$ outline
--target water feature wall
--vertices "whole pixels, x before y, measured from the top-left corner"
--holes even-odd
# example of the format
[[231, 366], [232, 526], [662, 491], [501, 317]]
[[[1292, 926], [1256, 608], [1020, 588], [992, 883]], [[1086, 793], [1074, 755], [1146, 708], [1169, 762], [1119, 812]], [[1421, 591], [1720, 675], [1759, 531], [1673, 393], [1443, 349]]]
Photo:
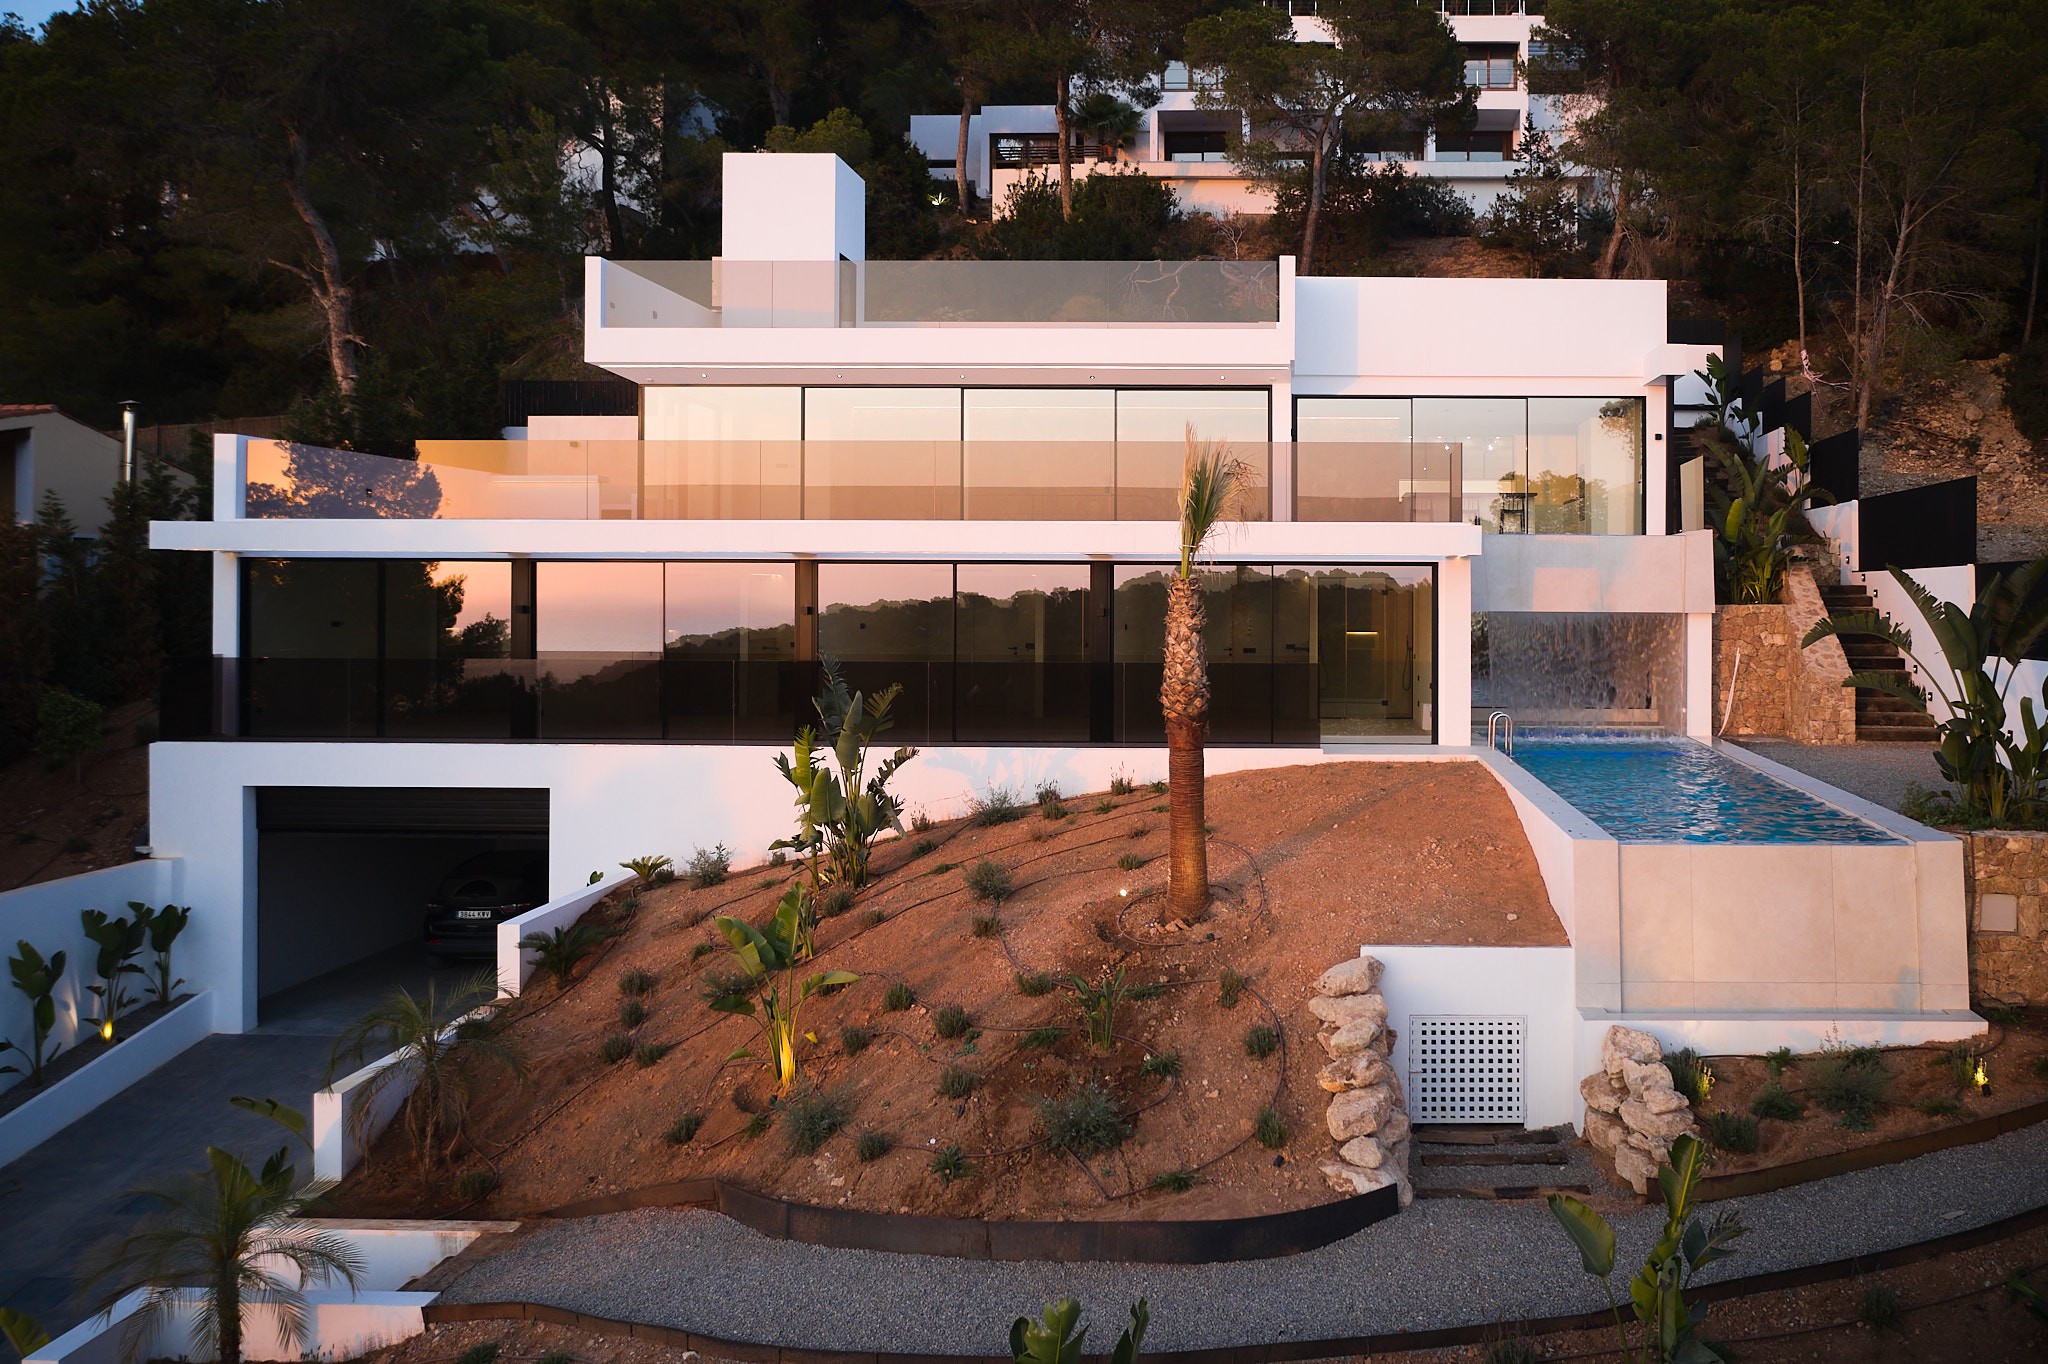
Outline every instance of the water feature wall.
[[1685, 675], [1684, 616], [1673, 613], [1541, 612], [1487, 611], [1472, 615], [1472, 700], [1477, 724], [1494, 709], [1510, 711], [1518, 726], [1615, 727], [1682, 732], [1684, 727]]

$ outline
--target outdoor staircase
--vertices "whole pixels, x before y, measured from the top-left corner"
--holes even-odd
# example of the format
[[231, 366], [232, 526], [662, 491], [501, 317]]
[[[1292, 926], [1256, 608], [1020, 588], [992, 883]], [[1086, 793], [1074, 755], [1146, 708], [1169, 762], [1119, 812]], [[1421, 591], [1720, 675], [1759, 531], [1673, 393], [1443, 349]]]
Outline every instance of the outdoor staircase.
[[[1875, 690], [1860, 688], [1856, 690], [1856, 735], [1858, 742], [1906, 742], [1932, 745], [1938, 742], [1938, 728], [1932, 719], [1903, 700]], [[1893, 645], [1881, 638], [1868, 635], [1843, 635], [1838, 638], [1852, 672], [1906, 672], [1906, 662]], [[1859, 585], [1822, 586], [1821, 595], [1830, 615], [1876, 612], [1876, 604], [1868, 589]]]
[[1539, 1200], [1556, 1191], [1585, 1196], [1594, 1185], [1591, 1153], [1575, 1140], [1571, 1126], [1532, 1130], [1517, 1127], [1470, 1125], [1423, 1126], [1414, 1128], [1413, 1165], [1410, 1172], [1416, 1198], [1504, 1201]]

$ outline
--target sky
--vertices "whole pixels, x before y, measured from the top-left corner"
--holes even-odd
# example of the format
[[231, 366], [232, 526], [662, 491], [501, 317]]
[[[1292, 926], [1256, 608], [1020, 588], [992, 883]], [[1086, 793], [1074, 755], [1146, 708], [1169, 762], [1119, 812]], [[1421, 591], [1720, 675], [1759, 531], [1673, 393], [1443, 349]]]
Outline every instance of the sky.
[[76, 0], [0, 0], [0, 13], [12, 12], [22, 19], [31, 30], [37, 30], [52, 13], [76, 8]]

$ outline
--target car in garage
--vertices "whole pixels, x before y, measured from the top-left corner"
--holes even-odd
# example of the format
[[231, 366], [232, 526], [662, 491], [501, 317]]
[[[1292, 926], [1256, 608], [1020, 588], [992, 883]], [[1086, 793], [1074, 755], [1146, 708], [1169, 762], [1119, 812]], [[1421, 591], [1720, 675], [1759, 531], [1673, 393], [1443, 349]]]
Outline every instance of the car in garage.
[[488, 959], [496, 955], [496, 925], [547, 902], [547, 860], [544, 853], [533, 851], [495, 851], [470, 857], [453, 868], [441, 881], [428, 904], [423, 932], [427, 955], [436, 965], [451, 959]]

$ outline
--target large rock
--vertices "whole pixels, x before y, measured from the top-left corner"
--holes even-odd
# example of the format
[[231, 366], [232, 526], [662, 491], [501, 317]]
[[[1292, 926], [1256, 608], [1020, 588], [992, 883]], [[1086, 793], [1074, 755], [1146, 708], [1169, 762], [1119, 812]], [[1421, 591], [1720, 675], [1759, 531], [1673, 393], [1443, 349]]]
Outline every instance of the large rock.
[[1632, 1145], [1624, 1144], [1614, 1150], [1614, 1163], [1617, 1176], [1629, 1185], [1638, 1194], [1646, 1194], [1656, 1177], [1658, 1163]]
[[1627, 1130], [1621, 1119], [1613, 1114], [1589, 1108], [1585, 1116], [1584, 1133], [1589, 1143], [1598, 1151], [1611, 1156], [1627, 1137]]
[[1344, 1058], [1330, 1061], [1318, 1073], [1318, 1086], [1331, 1093], [1340, 1093], [1348, 1090], [1395, 1083], [1395, 1076], [1386, 1058], [1373, 1050], [1365, 1050]]
[[1412, 1191], [1407, 1180], [1388, 1165], [1373, 1169], [1354, 1166], [1339, 1160], [1324, 1160], [1318, 1168], [1333, 1189], [1344, 1194], [1359, 1195], [1392, 1185], [1398, 1186], [1401, 1206], [1406, 1206], [1412, 1199]]
[[1388, 1151], [1377, 1136], [1357, 1137], [1345, 1143], [1340, 1147], [1338, 1154], [1343, 1161], [1350, 1165], [1377, 1170], [1388, 1160]]
[[1383, 1025], [1387, 1017], [1387, 1007], [1384, 998], [1376, 991], [1361, 994], [1344, 996], [1312, 996], [1306, 1005], [1313, 1015], [1324, 1023], [1339, 1028], [1362, 1019], [1370, 1019]]
[[1661, 1044], [1651, 1034], [1619, 1025], [1612, 1025], [1605, 1036], [1602, 1048], [1602, 1064], [1607, 1073], [1618, 1077], [1621, 1073], [1620, 1061], [1624, 1058], [1641, 1063], [1656, 1062], [1662, 1059]]
[[1689, 1109], [1663, 1112], [1654, 1112], [1640, 1101], [1632, 1099], [1624, 1102], [1620, 1111], [1620, 1118], [1631, 1131], [1667, 1143], [1688, 1131], [1692, 1124]]
[[1320, 1039], [1328, 1055], [1334, 1059], [1346, 1058], [1371, 1050], [1384, 1054], [1387, 1050], [1383, 1021], [1365, 1017], [1321, 1035]]
[[[1391, 1148], [1399, 1147], [1405, 1149], [1412, 1131], [1411, 1122], [1400, 1102], [1398, 1091], [1393, 1091], [1394, 1107], [1375, 1135], [1384, 1144]], [[1401, 1163], [1406, 1168], [1405, 1156]]]
[[1673, 1089], [1663, 1089], [1645, 1088], [1636, 1098], [1645, 1108], [1654, 1113], [1669, 1113], [1688, 1108], [1689, 1104], [1686, 1098]]
[[1581, 1082], [1581, 1094], [1589, 1111], [1610, 1115], [1617, 1113], [1623, 1100], [1629, 1096], [1625, 1087], [1617, 1087], [1613, 1080], [1603, 1071], [1586, 1077]]
[[1620, 1076], [1631, 1097], [1640, 1098], [1647, 1089], [1670, 1089], [1674, 1087], [1673, 1078], [1668, 1067], [1660, 1062], [1642, 1064], [1623, 1057], [1621, 1064]]
[[1332, 1138], [1340, 1142], [1374, 1134], [1384, 1125], [1395, 1110], [1391, 1092], [1383, 1088], [1352, 1090], [1339, 1095], [1331, 1103], [1326, 1116], [1327, 1127]]
[[1367, 955], [1341, 962], [1325, 971], [1313, 985], [1316, 995], [1330, 997], [1362, 994], [1376, 988], [1383, 971], [1382, 962]]

